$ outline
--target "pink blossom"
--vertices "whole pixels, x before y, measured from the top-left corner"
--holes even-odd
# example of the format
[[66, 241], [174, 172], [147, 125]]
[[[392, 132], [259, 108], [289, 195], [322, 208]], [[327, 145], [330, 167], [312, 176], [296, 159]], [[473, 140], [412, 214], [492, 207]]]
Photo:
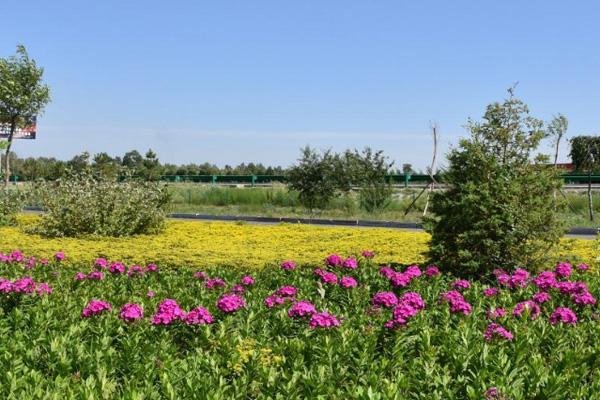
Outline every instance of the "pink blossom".
[[74, 280], [78, 281], [85, 280], [87, 276], [82, 272], [77, 272], [74, 277]]
[[338, 283], [338, 279], [336, 275], [332, 272], [324, 271], [321, 275], [321, 281], [326, 284], [332, 285], [336, 285]]
[[[89, 280], [102, 280], [104, 279], [104, 275], [102, 272], [98, 271], [92, 271], [85, 277]], [[78, 279], [77, 279], [77, 275], [75, 280], [80, 280]]]
[[200, 271], [196, 271], [198, 272], [194, 272], [193, 277], [196, 279], [204, 280], [207, 279], [208, 276], [207, 276], [206, 272]]
[[211, 324], [214, 322], [214, 318], [211, 314], [206, 308], [200, 306], [193, 309], [185, 316], [184, 321], [187, 325], [200, 325]]
[[452, 287], [456, 290], [465, 290], [470, 288], [471, 286], [470, 282], [467, 280], [461, 279], [457, 279], [459, 280], [454, 281]]
[[375, 254], [375, 252], [371, 250], [363, 250], [361, 254], [364, 258], [369, 259], [370, 259], [374, 258]]
[[540, 315], [541, 309], [539, 305], [535, 302], [531, 300], [528, 300], [517, 303], [513, 309], [512, 315], [515, 317], [520, 317], [524, 312], [528, 311], [531, 319], [534, 320]]
[[169, 325], [174, 322], [178, 320], [183, 320], [187, 314], [185, 312], [174, 299], [166, 299], [158, 305], [157, 312], [153, 315], [151, 323], [154, 325]]
[[425, 308], [425, 303], [419, 293], [413, 292], [407, 292], [402, 295], [402, 296], [399, 301], [399, 305], [401, 303], [407, 304], [416, 309], [417, 310], [421, 310]]
[[126, 268], [124, 267], [126, 266], [119, 262], [113, 262], [109, 267], [109, 272], [113, 274], [121, 274], [125, 273]]
[[132, 322], [139, 319], [143, 318], [143, 310], [141, 306], [137, 304], [133, 303], [127, 303], [121, 307], [119, 317], [123, 320], [127, 322]]
[[571, 296], [574, 303], [580, 306], [591, 305], [592, 305], [596, 304], [596, 300], [593, 295], [589, 292], [585, 291], [587, 292], [580, 293], [576, 293]]
[[99, 269], [103, 269], [107, 268], [108, 264], [108, 261], [104, 258], [97, 258], [94, 263], [94, 267], [98, 268]]
[[254, 285], [255, 281], [255, 280], [252, 276], [246, 275], [241, 280], [241, 284], [245, 286], [250, 286]]
[[580, 271], [586, 271], [590, 268], [588, 264], [582, 263], [580, 264], [578, 264], [576, 268]]
[[292, 318], [301, 318], [305, 317], [310, 316], [316, 313], [316, 310], [313, 304], [307, 301], [296, 301], [288, 311], [288, 316]]
[[13, 282], [13, 291], [16, 293], [21, 293], [30, 294], [34, 292], [36, 286], [35, 282], [31, 277], [27, 276], [22, 278], [18, 279]]
[[24, 257], [23, 253], [22, 252], [18, 250], [15, 250], [10, 253], [8, 261], [11, 262], [15, 262], [19, 263], [23, 261]]
[[554, 272], [550, 271], [544, 271], [539, 274], [533, 279], [533, 283], [541, 290], [548, 290], [552, 288], [556, 283], [556, 277]]
[[295, 262], [291, 260], [284, 260], [280, 265], [281, 269], [286, 270], [294, 270], [297, 266]]
[[412, 265], [408, 267], [407, 268], [404, 272], [404, 274], [405, 274], [412, 279], [414, 279], [419, 277], [423, 274], [422, 273], [418, 265]]
[[496, 337], [504, 339], [510, 341], [513, 339], [513, 334], [505, 328], [500, 325], [496, 323], [490, 323], [486, 329], [483, 335], [485, 340], [490, 341]]
[[358, 267], [358, 263], [355, 257], [348, 257], [343, 261], [342, 266], [343, 267], [347, 269], [355, 269]]
[[392, 292], [378, 292], [373, 296], [372, 303], [375, 306], [381, 306], [386, 308], [390, 308], [394, 306], [398, 303], [398, 299], [396, 295]]
[[65, 258], [65, 253], [61, 251], [54, 253], [54, 257], [57, 262], [62, 262]]
[[529, 278], [529, 272], [524, 269], [520, 268], [517, 268], [514, 272], [512, 276], [510, 278], [509, 283], [511, 288], [522, 287], [528, 286], [527, 285]]
[[245, 290], [244, 286], [240, 284], [237, 284], [233, 286], [230, 291], [233, 293], [241, 294], [245, 292]]
[[145, 268], [145, 272], [158, 272], [158, 266], [156, 264], [152, 263], [148, 264], [147, 264]]
[[317, 328], [326, 328], [339, 327], [340, 323], [338, 319], [333, 315], [326, 312], [316, 313], [312, 314], [309, 324], [310, 328], [314, 329]]
[[340, 279], [340, 286], [343, 288], [353, 288], [357, 286], [359, 284], [358, 283], [355, 278], [349, 276], [345, 276]]
[[570, 263], [564, 262], [560, 263], [558, 263], [555, 268], [555, 271], [556, 275], [562, 278], [565, 278], [570, 276], [572, 271], [572, 267]]
[[226, 294], [221, 296], [218, 300], [216, 305], [222, 312], [227, 313], [233, 313], [245, 307], [246, 304], [244, 299], [240, 296], [236, 294]]
[[430, 265], [426, 268], [425, 273], [426, 277], [430, 277], [439, 276], [440, 274], [440, 272], [438, 267], [434, 265]]
[[9, 280], [0, 277], [0, 293], [7, 294], [11, 293], [14, 291], [14, 287], [13, 283]]
[[207, 289], [211, 289], [215, 288], [224, 287], [226, 286], [226, 282], [223, 279], [219, 278], [210, 278], [205, 281], [205, 286]]
[[497, 288], [490, 287], [483, 290], [483, 295], [486, 297], [492, 297], [498, 295], [499, 291]]
[[337, 254], [332, 254], [328, 256], [327, 257], [325, 260], [326, 265], [333, 266], [340, 266], [342, 265], [344, 261], [342, 257]]
[[150, 289], [147, 293], [147, 297], [151, 298], [155, 297], [155, 292], [151, 290]]
[[129, 267], [128, 272], [128, 276], [130, 277], [141, 276], [144, 274], [144, 270], [141, 266], [137, 265], [133, 265]]
[[284, 304], [287, 300], [290, 300], [290, 298], [286, 298], [273, 294], [265, 298], [264, 303], [267, 308], [272, 308], [276, 306]]
[[546, 292], [540, 292], [542, 291], [535, 293], [532, 298], [536, 303], [541, 304], [551, 300], [551, 295]]
[[383, 266], [385, 267], [381, 267], [379, 271], [380, 275], [381, 275], [387, 279], [389, 279], [396, 274], [396, 271], [390, 267], [388, 266]]
[[395, 287], [405, 287], [409, 285], [412, 279], [410, 276], [404, 273], [400, 272], [395, 272], [390, 278], [390, 283]]
[[464, 298], [461, 293], [455, 290], [442, 293], [441, 298], [449, 304], [451, 314], [452, 313], [461, 313], [465, 315], [469, 315], [472, 311], [472, 307]]
[[577, 322], [577, 316], [573, 311], [568, 308], [564, 307], [557, 307], [553, 312], [550, 317], [550, 324], [555, 325], [558, 323], [568, 324], [575, 325]]
[[84, 308], [82, 312], [82, 317], [87, 318], [93, 316], [98, 315], [106, 311], [112, 310], [112, 306], [108, 303], [100, 300], [92, 299], [88, 303]]
[[283, 297], [291, 297], [295, 296], [297, 292], [297, 288], [293, 286], [284, 286], [276, 290], [274, 294]]
[[500, 308], [490, 309], [486, 311], [486, 317], [491, 320], [504, 317], [506, 314], [506, 310], [503, 308], [498, 307]]
[[47, 283], [41, 282], [42, 283], [38, 283], [36, 286], [35, 292], [40, 296], [44, 295], [48, 295], [52, 293], [52, 289]]

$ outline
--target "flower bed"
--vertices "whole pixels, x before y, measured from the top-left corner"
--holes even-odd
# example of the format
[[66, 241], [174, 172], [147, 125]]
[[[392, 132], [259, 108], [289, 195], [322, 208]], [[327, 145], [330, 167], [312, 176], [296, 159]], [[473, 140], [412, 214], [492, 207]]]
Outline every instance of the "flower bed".
[[299, 268], [293, 258], [262, 269], [215, 268], [202, 270], [187, 268], [164, 268], [161, 264], [131, 265], [101, 258], [91, 263], [64, 265], [72, 255], [59, 252], [49, 260], [33, 259], [18, 252], [0, 255], [0, 347], [0, 393], [3, 398], [34, 398], [58, 396], [70, 398], [310, 398], [471, 398], [475, 399], [542, 398], [547, 399], [594, 398], [600, 389], [598, 309], [596, 298], [600, 289], [600, 278], [584, 264], [561, 263], [535, 275], [524, 270], [498, 271], [485, 283], [457, 279], [440, 273], [436, 266], [378, 266], [379, 254], [367, 251], [355, 256], [346, 254], [323, 257], [316, 268]]
[[[0, 228], [0, 249], [18, 248], [27, 253], [39, 257], [45, 257], [60, 248], [68, 254], [67, 262], [92, 262], [97, 256], [132, 263], [157, 263], [163, 266], [185, 266], [202, 268], [213, 266], [229, 266], [258, 269], [285, 259], [293, 259], [299, 263], [317, 265], [333, 249], [348, 254], [358, 254], [365, 247], [377, 249], [379, 262], [397, 262], [401, 263], [424, 262], [423, 254], [427, 249], [430, 236], [426, 233], [389, 229], [330, 227], [285, 224], [275, 225], [256, 225], [221, 222], [169, 221], [165, 233], [154, 236], [145, 235], [129, 238], [106, 238], [90, 237], [49, 239], [23, 233], [21, 228]], [[600, 253], [593, 240], [564, 240], [554, 258], [593, 263]], [[30, 224], [34, 217], [21, 217], [21, 225]]]

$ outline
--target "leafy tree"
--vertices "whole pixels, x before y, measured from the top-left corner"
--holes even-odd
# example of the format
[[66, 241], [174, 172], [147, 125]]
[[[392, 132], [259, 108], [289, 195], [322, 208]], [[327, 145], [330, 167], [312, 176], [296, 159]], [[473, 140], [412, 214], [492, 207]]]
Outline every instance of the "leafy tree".
[[153, 151], [150, 148], [145, 154], [143, 161], [144, 171], [144, 177], [149, 180], [157, 180], [160, 175], [160, 163], [157, 154]]
[[553, 194], [562, 184], [556, 169], [546, 164], [548, 157], [534, 154], [547, 133], [542, 121], [531, 116], [527, 106], [515, 97], [511, 88], [508, 98], [501, 103], [494, 103], [488, 106], [481, 122], [469, 121], [470, 138], [461, 140], [459, 146], [448, 154], [449, 166], [443, 175], [443, 180], [449, 187], [446, 191], [433, 193], [432, 210], [435, 216], [425, 220], [432, 237], [430, 251], [431, 258], [445, 269], [460, 275], [482, 275], [496, 268], [512, 268], [516, 266], [537, 267], [544, 261], [552, 247], [557, 244], [564, 231], [558, 215], [564, 205]]
[[568, 128], [568, 119], [564, 115], [558, 114], [549, 124], [547, 128], [548, 134], [550, 138], [552, 138], [555, 149], [554, 160], [554, 164], [556, 167], [558, 156], [560, 143]]
[[14, 134], [17, 128], [26, 126], [31, 123], [33, 118], [42, 113], [50, 99], [50, 88], [42, 82], [43, 68], [37, 66], [35, 61], [30, 58], [24, 46], [19, 45], [14, 56], [7, 58], [0, 58], [0, 123], [10, 124], [10, 130], [5, 150], [5, 165], [4, 169], [5, 179], [5, 185], [8, 185], [10, 174], [10, 159], [9, 154], [11, 150]]
[[319, 153], [307, 146], [301, 150], [302, 155], [297, 164], [290, 168], [288, 175], [289, 189], [298, 191], [301, 204], [311, 211], [325, 208], [333, 198], [338, 195], [340, 186], [337, 177], [337, 165], [339, 165], [339, 158], [332, 154], [330, 150]]
[[143, 162], [143, 158], [141, 154], [136, 150], [133, 150], [128, 152], [123, 156], [122, 163], [123, 166], [133, 169], [138, 169], [142, 166]]
[[98, 173], [106, 177], [112, 178], [116, 178], [119, 174], [120, 168], [120, 163], [105, 152], [100, 152], [102, 153], [95, 154], [93, 158], [92, 168]]
[[347, 165], [347, 175], [351, 180], [353, 184], [358, 186], [359, 199], [360, 207], [368, 212], [375, 212], [383, 209], [390, 203], [393, 191], [390, 183], [386, 177], [387, 177], [394, 162], [388, 162], [388, 158], [383, 155], [383, 151], [378, 151], [374, 152], [371, 148], [367, 147], [361, 152], [356, 149], [352, 151], [348, 150], [345, 153], [344, 158]]
[[588, 176], [588, 188], [587, 192], [588, 196], [588, 208], [590, 220], [594, 220], [592, 188], [592, 175], [593, 171], [598, 170], [600, 171], [600, 136], [578, 136], [571, 139], [571, 150], [570, 154], [572, 161], [576, 166], [577, 170], [586, 172]]

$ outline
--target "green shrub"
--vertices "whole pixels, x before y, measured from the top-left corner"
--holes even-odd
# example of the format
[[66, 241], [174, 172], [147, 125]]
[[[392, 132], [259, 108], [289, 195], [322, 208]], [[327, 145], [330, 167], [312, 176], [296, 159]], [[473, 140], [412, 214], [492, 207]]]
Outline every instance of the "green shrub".
[[45, 211], [39, 223], [33, 228], [35, 232], [47, 236], [75, 236], [83, 234], [93, 234], [105, 236], [128, 236], [139, 234], [157, 233], [163, 229], [169, 200], [169, 195], [165, 184], [128, 179], [120, 182], [105, 176], [95, 176], [89, 171], [69, 174], [65, 177], [53, 182], [39, 182], [34, 189], [35, 197]]
[[427, 219], [432, 237], [430, 256], [444, 268], [460, 275], [482, 275], [496, 268], [512, 268], [516, 266], [536, 267], [544, 261], [549, 251], [559, 240], [564, 231], [559, 215], [564, 205], [555, 192], [561, 185], [557, 169], [546, 165], [547, 157], [536, 156], [535, 152], [546, 134], [541, 121], [530, 116], [527, 105], [510, 95], [504, 102], [489, 105], [481, 123], [470, 121], [468, 127], [471, 132], [471, 138], [461, 140], [458, 148], [451, 151], [448, 157], [449, 166], [442, 179], [449, 187], [447, 191], [433, 193], [431, 210], [436, 217]]
[[23, 205], [24, 201], [24, 196], [21, 192], [14, 190], [4, 188], [0, 190], [0, 226], [14, 225], [16, 222], [16, 215], [21, 209]]

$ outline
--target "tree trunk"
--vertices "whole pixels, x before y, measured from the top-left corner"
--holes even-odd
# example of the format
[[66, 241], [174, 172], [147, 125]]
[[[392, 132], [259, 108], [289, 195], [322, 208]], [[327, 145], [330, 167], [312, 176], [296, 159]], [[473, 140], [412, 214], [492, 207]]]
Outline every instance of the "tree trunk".
[[18, 120], [14, 116], [11, 120], [11, 124], [9, 136], [7, 142], [7, 146], [5, 152], [5, 166], [4, 170], [5, 176], [5, 180], [4, 184], [6, 188], [9, 182], [10, 176], [10, 163], [9, 156], [11, 148], [13, 138], [16, 128], [16, 121]]
[[592, 190], [592, 170], [590, 169], [588, 173], [588, 204], [590, 221], [594, 221], [593, 203]]

